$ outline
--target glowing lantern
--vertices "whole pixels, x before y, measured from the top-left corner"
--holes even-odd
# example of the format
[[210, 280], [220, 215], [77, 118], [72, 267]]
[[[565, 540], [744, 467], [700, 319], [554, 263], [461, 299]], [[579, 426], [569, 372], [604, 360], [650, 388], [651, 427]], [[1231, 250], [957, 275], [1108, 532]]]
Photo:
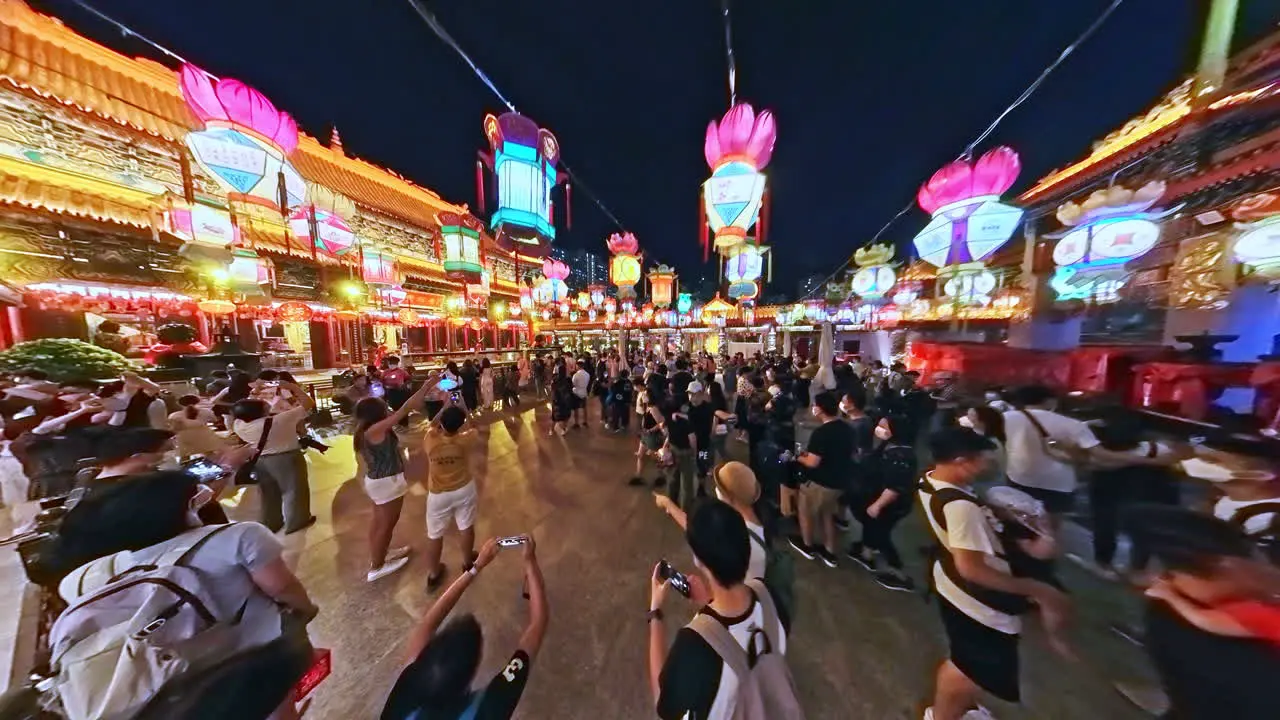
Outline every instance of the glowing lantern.
[[344, 218], [355, 217], [355, 206], [351, 200], [320, 185], [312, 184], [307, 187], [305, 203], [289, 217], [289, 227], [292, 234], [312, 244], [315, 249], [335, 257], [343, 255], [353, 247], [356, 239], [355, 234]]
[[465, 295], [467, 303], [474, 306], [479, 306], [487, 304], [490, 294], [490, 275], [488, 271], [484, 271], [479, 274], [478, 282], [465, 284]]
[[940, 169], [920, 189], [917, 196], [918, 205], [931, 215], [930, 223], [913, 239], [920, 258], [939, 267], [980, 262], [1008, 241], [1021, 219], [1023, 210], [999, 202], [999, 196], [1012, 186], [1020, 170], [1018, 154], [1008, 147], [998, 147], [988, 152], [972, 164], [966, 160], [957, 160]]
[[754, 299], [759, 293], [758, 281], [762, 274], [764, 263], [764, 256], [769, 249], [765, 247], [760, 247], [750, 243], [741, 243], [732, 246], [726, 251], [725, 276], [730, 282], [728, 290], [729, 297], [737, 300]]
[[652, 303], [646, 303], [641, 310], [641, 315], [646, 323], [651, 323], [654, 317], [655, 309]]
[[692, 308], [692, 297], [690, 293], [679, 293], [676, 306], [679, 313], [684, 314], [688, 314]]
[[296, 301], [282, 303], [276, 310], [276, 314], [278, 319], [284, 322], [307, 322], [311, 320], [314, 314], [313, 310], [305, 303]]
[[724, 300], [717, 294], [712, 299], [703, 306], [701, 311], [704, 321], [710, 324], [724, 325], [730, 314], [734, 313], [736, 309], [734, 305]]
[[538, 287], [538, 300], [545, 304], [558, 304], [568, 297], [569, 290], [564, 280], [569, 274], [569, 267], [562, 262], [546, 258], [543, 263], [543, 271], [544, 279]]
[[1280, 279], [1280, 194], [1262, 193], [1239, 202], [1231, 214], [1238, 220], [1256, 220], [1250, 223], [1237, 223], [1236, 228], [1244, 232], [1234, 241], [1233, 252], [1236, 260], [1250, 268], [1254, 274], [1266, 279]]
[[533, 294], [535, 290], [526, 284], [521, 284], [519, 291], [519, 307], [523, 310], [527, 311], [533, 308], [534, 302]]
[[612, 255], [609, 268], [610, 281], [618, 288], [619, 299], [632, 299], [636, 297], [634, 286], [641, 280], [641, 263], [638, 242], [634, 234], [628, 232], [620, 234], [615, 233], [609, 237], [606, 244]]
[[659, 308], [669, 307], [673, 301], [674, 287], [677, 275], [671, 267], [661, 264], [650, 271], [648, 275], [651, 299], [654, 305]]
[[241, 292], [260, 292], [261, 286], [271, 284], [273, 280], [273, 266], [269, 260], [262, 258], [253, 250], [242, 248], [235, 248], [232, 253], [233, 258], [228, 267], [227, 272], [229, 280], [233, 288]]
[[288, 114], [278, 111], [265, 96], [237, 80], [225, 78], [215, 82], [206, 72], [186, 63], [180, 71], [180, 87], [183, 98], [196, 117], [204, 123], [204, 130], [189, 133], [186, 141], [197, 164], [229, 192], [256, 198], [276, 207], [293, 208], [302, 203], [306, 192], [305, 181], [285, 159], [298, 145], [297, 125]]
[[570, 304], [566, 301], [561, 301], [558, 305], [558, 309], [560, 314], [564, 315], [570, 312]]
[[576, 298], [577, 305], [581, 310], [585, 311], [592, 306], [590, 295], [586, 292], [579, 292]]
[[604, 307], [607, 313], [612, 314], [616, 313], [618, 305], [616, 300], [613, 298], [606, 298], [604, 302]]
[[[714, 246], [720, 252], [747, 241], [747, 234], [756, 223], [764, 203], [766, 180], [761, 171], [770, 161], [776, 140], [776, 122], [768, 110], [757, 115], [750, 104], [738, 104], [729, 109], [719, 124], [713, 121], [709, 124], [704, 141], [704, 156], [713, 173], [703, 187], [703, 211], [715, 235]], [[709, 249], [706, 233], [706, 223], [702, 223], [704, 253]], [[757, 232], [757, 240], [762, 243], [764, 232]]]
[[482, 226], [479, 220], [471, 216], [450, 212], [441, 212], [436, 215], [443, 247], [443, 264], [447, 277], [469, 283], [478, 282], [484, 267], [481, 251], [481, 240], [480, 233]]
[[219, 264], [230, 262], [229, 248], [239, 242], [238, 227], [233, 223], [229, 212], [200, 203], [188, 205], [182, 201], [170, 200], [170, 206], [163, 214], [164, 231], [182, 239], [184, 243], [179, 252], [182, 256], [197, 261], [207, 260]]
[[392, 285], [396, 284], [395, 260], [393, 255], [379, 250], [373, 247], [365, 246], [362, 250], [362, 270], [364, 282], [369, 285]]
[[197, 305], [198, 309], [206, 313], [213, 315], [226, 315], [236, 312], [236, 305], [232, 302], [220, 299], [208, 299], [200, 301]]
[[941, 297], [945, 301], [960, 305], [985, 306], [991, 302], [992, 296], [998, 285], [997, 278], [979, 262], [949, 266], [938, 273], [938, 283], [942, 290]]
[[[490, 168], [498, 181], [497, 208], [491, 218], [490, 226], [498, 243], [507, 250], [515, 249], [524, 254], [536, 257], [544, 257], [556, 235], [551, 191], [558, 181], [556, 166], [560, 156], [560, 147], [556, 138], [550, 131], [538, 127], [532, 120], [510, 111], [500, 116], [486, 115], [484, 122], [484, 131], [492, 152], [488, 154], [481, 153], [477, 169], [477, 185], [480, 212], [484, 212], [484, 166]], [[566, 206], [570, 196], [566, 186]]]
[[551, 316], [551, 312], [550, 309], [544, 309], [541, 314], [544, 321], [550, 320]]
[[407, 292], [399, 285], [391, 285], [389, 286], [380, 286], [374, 289], [378, 302], [387, 305], [399, 305], [407, 298]]
[[592, 284], [588, 286], [588, 291], [591, 303], [597, 307], [601, 307], [605, 301], [606, 295], [606, 287], [600, 284]]
[[897, 277], [889, 264], [894, 256], [894, 248], [888, 245], [878, 244], [858, 249], [855, 253], [854, 259], [859, 268], [851, 280], [850, 289], [857, 296], [866, 300], [878, 300], [884, 298], [893, 287]]
[[1157, 181], [1149, 183], [1136, 191], [1117, 185], [1095, 191], [1082, 203], [1066, 202], [1057, 209], [1057, 219], [1071, 229], [1061, 236], [1053, 251], [1053, 258], [1058, 267], [1050, 281], [1060, 300], [1078, 299], [1104, 302], [1118, 300], [1118, 292], [1128, 279], [1125, 263], [1148, 252], [1159, 240], [1160, 228], [1153, 220], [1161, 219], [1178, 208], [1162, 212], [1147, 212], [1165, 192], [1165, 183]]
[[417, 325], [421, 319], [420, 315], [416, 311], [409, 308], [401, 308], [397, 314], [397, 319], [401, 324], [409, 326]]

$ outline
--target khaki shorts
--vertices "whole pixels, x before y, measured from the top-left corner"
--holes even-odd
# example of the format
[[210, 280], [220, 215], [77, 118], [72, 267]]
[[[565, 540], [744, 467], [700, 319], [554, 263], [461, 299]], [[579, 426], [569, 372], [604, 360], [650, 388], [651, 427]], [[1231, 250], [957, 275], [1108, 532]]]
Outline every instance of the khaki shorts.
[[799, 498], [801, 506], [801, 511], [808, 515], [833, 515], [838, 511], [840, 500], [842, 496], [842, 491], [822, 486], [812, 482], [805, 482], [799, 489]]

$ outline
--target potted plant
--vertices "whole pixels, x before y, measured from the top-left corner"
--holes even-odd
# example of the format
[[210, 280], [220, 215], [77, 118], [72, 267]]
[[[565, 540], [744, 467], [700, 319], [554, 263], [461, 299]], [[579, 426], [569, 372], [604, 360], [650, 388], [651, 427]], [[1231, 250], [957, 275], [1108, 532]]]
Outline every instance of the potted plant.
[[0, 353], [0, 371], [12, 372], [28, 368], [38, 368], [49, 374], [49, 380], [57, 382], [76, 379], [103, 379], [116, 377], [134, 367], [130, 361], [121, 354], [83, 341], [66, 338], [49, 338], [19, 343]]

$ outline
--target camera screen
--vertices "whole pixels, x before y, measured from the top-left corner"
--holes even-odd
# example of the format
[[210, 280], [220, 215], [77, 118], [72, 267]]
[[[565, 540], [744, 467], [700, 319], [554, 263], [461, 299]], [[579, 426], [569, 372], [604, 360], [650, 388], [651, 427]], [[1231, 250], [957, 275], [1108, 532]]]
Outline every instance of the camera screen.
[[224, 476], [227, 472], [224, 468], [204, 458], [197, 458], [184, 464], [183, 469], [188, 473], [203, 481], [215, 480]]

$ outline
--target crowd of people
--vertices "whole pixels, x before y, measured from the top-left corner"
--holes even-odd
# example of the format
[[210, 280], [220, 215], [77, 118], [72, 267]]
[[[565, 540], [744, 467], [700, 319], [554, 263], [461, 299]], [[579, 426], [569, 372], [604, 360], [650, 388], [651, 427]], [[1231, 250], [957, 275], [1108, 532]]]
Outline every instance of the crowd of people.
[[[411, 484], [426, 488], [428, 591], [439, 594], [411, 635], [404, 668], [381, 715], [389, 720], [511, 717], [547, 630], [549, 607], [531, 535], [476, 540], [484, 477], [472, 468], [476, 417], [529, 403], [549, 406], [547, 433], [570, 446], [588, 430], [636, 437], [635, 466], [629, 485], [653, 489], [654, 503], [682, 529], [693, 561], [687, 574], [665, 559], [655, 565], [649, 603], [648, 673], [656, 714], [663, 719], [803, 718], [785, 657], [795, 612], [796, 558], [838, 568], [845, 558], [886, 590], [932, 594], [949, 644], [925, 720], [989, 718], [981, 697], [1020, 700], [1019, 641], [1025, 619], [1038, 618], [1053, 649], [1073, 657], [1068, 621], [1072, 601], [1058, 570], [1065, 521], [1087, 481], [1094, 557], [1070, 556], [1103, 578], [1131, 581], [1149, 596], [1147, 643], [1179, 718], [1275, 716], [1264, 678], [1280, 668], [1280, 585], [1272, 565], [1280, 524], [1280, 490], [1270, 472], [1227, 471], [1214, 479], [1221, 494], [1208, 514], [1181, 507], [1176, 473], [1212, 454], [1146, 434], [1129, 414], [1115, 413], [1092, 425], [1057, 411], [1047, 388], [974, 389], [943, 373], [926, 387], [902, 365], [851, 361], [827, 365], [764, 354], [731, 356], [611, 352], [535, 353], [500, 371], [482, 357], [424, 375], [391, 355], [346, 378], [338, 403], [350, 416], [358, 481], [374, 508], [368, 530], [370, 584], [404, 569], [410, 549], [392, 544]], [[133, 372], [107, 384], [83, 379], [54, 383], [34, 368], [0, 380], [5, 449], [0, 461], [5, 501], [40, 501], [18, 545], [30, 579], [50, 589], [53, 608], [48, 682], [68, 717], [297, 717], [293, 688], [314, 657], [305, 626], [320, 610], [284, 561], [281, 537], [314, 524], [305, 454], [330, 449], [306, 429], [316, 418], [314, 398], [286, 372], [219, 371], [196, 393], [174, 396]], [[530, 622], [503, 670], [476, 689], [484, 634], [475, 616], [448, 617], [466, 588], [506, 550], [522, 553]], [[920, 589], [894, 535], [915, 512], [935, 539]], [[258, 486], [259, 522], [229, 522], [218, 500], [239, 485]], [[673, 590], [698, 610], [668, 645], [663, 612]], [[422, 415], [421, 471], [410, 472], [407, 423], [414, 412]], [[457, 574], [446, 589], [443, 540], [452, 530], [459, 538]], [[180, 663], [157, 663], [142, 648], [189, 653]], [[1122, 573], [1116, 551], [1126, 535], [1131, 549]]]

